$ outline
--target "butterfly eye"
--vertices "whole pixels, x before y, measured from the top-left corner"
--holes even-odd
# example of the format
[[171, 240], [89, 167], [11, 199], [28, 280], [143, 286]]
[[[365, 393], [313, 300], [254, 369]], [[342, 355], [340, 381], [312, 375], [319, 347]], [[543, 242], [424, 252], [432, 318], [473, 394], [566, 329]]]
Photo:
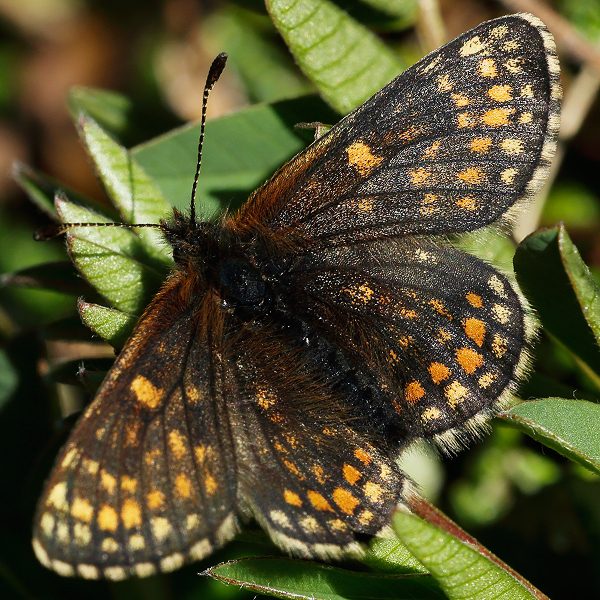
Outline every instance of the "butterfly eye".
[[233, 308], [239, 309], [241, 313], [250, 316], [255, 316], [266, 311], [270, 304], [270, 297], [268, 289], [259, 271], [247, 263], [238, 259], [228, 258], [221, 263], [219, 271], [219, 279], [225, 293], [225, 303]]

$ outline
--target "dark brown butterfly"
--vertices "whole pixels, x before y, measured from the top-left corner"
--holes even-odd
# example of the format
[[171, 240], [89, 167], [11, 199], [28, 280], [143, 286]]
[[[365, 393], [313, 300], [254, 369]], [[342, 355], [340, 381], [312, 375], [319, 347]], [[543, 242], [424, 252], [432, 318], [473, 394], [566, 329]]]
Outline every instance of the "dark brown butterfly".
[[[303, 557], [336, 558], [362, 553], [361, 542], [387, 530], [394, 508], [409, 496], [411, 485], [396, 463], [401, 450], [416, 439], [433, 440], [453, 450], [468, 442], [509, 399], [525, 366], [530, 329], [523, 304], [511, 281], [487, 263], [444, 242], [444, 236], [475, 230], [499, 220], [540, 187], [553, 154], [559, 122], [561, 88], [554, 42], [543, 24], [529, 14], [489, 20], [419, 61], [284, 166], [235, 213], [205, 223], [176, 212], [159, 226], [173, 251], [176, 268], [146, 310], [91, 405], [79, 421], [59, 458], [38, 506], [33, 545], [40, 561], [62, 575], [116, 580], [171, 570], [207, 556], [234, 536], [242, 521], [254, 517], [282, 549]], [[207, 85], [207, 94], [224, 59], [220, 56]]]

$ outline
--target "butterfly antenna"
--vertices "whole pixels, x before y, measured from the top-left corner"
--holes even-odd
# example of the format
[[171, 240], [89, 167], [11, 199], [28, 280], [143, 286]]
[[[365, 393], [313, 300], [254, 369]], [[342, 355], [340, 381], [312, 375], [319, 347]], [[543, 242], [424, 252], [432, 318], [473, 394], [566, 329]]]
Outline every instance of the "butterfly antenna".
[[226, 53], [220, 53], [214, 60], [209, 70], [204, 90], [203, 98], [200, 133], [198, 147], [198, 153], [197, 166], [191, 196], [190, 219], [191, 226], [195, 228], [196, 220], [196, 192], [201, 166], [202, 149], [205, 135], [206, 114], [209, 95], [222, 73], [226, 64], [228, 56]]

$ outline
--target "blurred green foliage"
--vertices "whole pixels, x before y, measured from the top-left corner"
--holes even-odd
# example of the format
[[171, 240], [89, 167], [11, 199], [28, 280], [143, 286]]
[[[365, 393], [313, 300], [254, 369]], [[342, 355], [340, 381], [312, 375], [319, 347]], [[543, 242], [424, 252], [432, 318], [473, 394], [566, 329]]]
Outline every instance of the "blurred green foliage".
[[[356, 79], [351, 59], [323, 82], [313, 75], [314, 61], [327, 56], [308, 57], [290, 41], [298, 68], [261, 2], [78, 2], [39, 0], [36, 19], [6, 8], [0, 28], [0, 125], [16, 131], [25, 145], [27, 161], [72, 186], [68, 169], [62, 176], [42, 143], [63, 130], [45, 122], [26, 81], [33, 58], [53, 43], [52, 27], [66, 38], [65, 22], [89, 32], [89, 22], [104, 24], [119, 54], [107, 79], [115, 93], [79, 87], [69, 97], [73, 118], [92, 117], [124, 146], [133, 147], [131, 155], [149, 174], [169, 203], [185, 207], [194, 172], [197, 126], [172, 130], [185, 119], [181, 106], [169, 106], [169, 92], [159, 66], [181, 45], [210, 57], [225, 49], [230, 55], [231, 87], [236, 107], [253, 105], [209, 122], [200, 192], [206, 215], [226, 204], [237, 205], [268, 175], [311, 140], [293, 124], [302, 121], [336, 122], [340, 115], [311, 93], [315, 89], [341, 113], [365, 99], [420, 52], [413, 28], [416, 17], [414, 1], [313, 3], [344, 20], [350, 14], [347, 27], [374, 51], [385, 53], [385, 78]], [[262, 533], [248, 534], [207, 560], [167, 576], [115, 584], [62, 579], [37, 564], [30, 547], [30, 526], [35, 502], [54, 457], [73, 422], [66, 407], [87, 402], [105, 364], [90, 357], [79, 375], [86, 388], [63, 384], [74, 381], [76, 365], [89, 349], [71, 346], [66, 355], [60, 343], [91, 339], [75, 315], [77, 297], [83, 294], [88, 303], [86, 321], [100, 335], [120, 345], [119, 330], [102, 328], [98, 296], [77, 276], [69, 280], [53, 270], [55, 286], [27, 267], [67, 260], [63, 240], [34, 244], [30, 234], [49, 221], [41, 206], [49, 206], [56, 183], [26, 175], [22, 179], [39, 188], [38, 209], [12, 188], [5, 188], [0, 206], [0, 319], [0, 476], [3, 490], [0, 535], [0, 598], [254, 598], [256, 594], [196, 574], [225, 560], [278, 553]], [[439, 485], [433, 484], [439, 505], [497, 555], [552, 598], [600, 596], [600, 479], [580, 465], [589, 459], [596, 466], [600, 457], [591, 447], [600, 436], [598, 423], [580, 416], [590, 407], [574, 403], [561, 418], [575, 420], [574, 439], [545, 421], [546, 411], [533, 416], [513, 414], [479, 445], [440, 466], [437, 457], [429, 458]], [[528, 239], [519, 249], [516, 271], [544, 326], [534, 359], [534, 374], [520, 392], [524, 399], [553, 397], [598, 402], [600, 374], [597, 333], [600, 321], [594, 309], [600, 260], [600, 185], [597, 179], [600, 145], [600, 117], [597, 105], [590, 110], [584, 130], [566, 149], [564, 162], [541, 213], [540, 223], [554, 229]], [[555, 4], [589, 41], [600, 36], [600, 5], [594, 0], [562, 0]], [[511, 241], [462, 240], [471, 250], [507, 264]], [[475, 25], [462, 4], [449, 2], [447, 22], [461, 23], [461, 31]], [[101, 193], [93, 193], [94, 206], [112, 218], [111, 210]], [[377, 568], [384, 571], [401, 552], [394, 547]], [[146, 286], [139, 307], [144, 306], [161, 277]], [[579, 258], [564, 229], [553, 228], [562, 220], [583, 257]], [[524, 434], [529, 418], [537, 427], [534, 438]], [[63, 21], [41, 20], [44, 13], [65, 15]], [[340, 87], [328, 85], [336, 77], [351, 84]], [[46, 86], [62, 75], [51, 68]], [[576, 76], [568, 56], [566, 79]], [[496, 15], [482, 9], [482, 20]], [[520, 431], [506, 424], [519, 420]], [[582, 261], [591, 264], [591, 273], [586, 272]], [[197, 69], [201, 85], [205, 69]], [[76, 83], [90, 85], [88, 76]], [[242, 583], [244, 570], [235, 571]], [[136, 259], [143, 250], [131, 250]], [[288, 590], [292, 580], [281, 583]]]

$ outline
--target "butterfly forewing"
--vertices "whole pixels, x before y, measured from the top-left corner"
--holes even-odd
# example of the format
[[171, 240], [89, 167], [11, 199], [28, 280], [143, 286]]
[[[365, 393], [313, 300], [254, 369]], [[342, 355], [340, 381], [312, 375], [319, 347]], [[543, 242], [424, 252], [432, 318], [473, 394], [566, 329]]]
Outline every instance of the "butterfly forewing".
[[[235, 531], [236, 466], [224, 405], [224, 382], [219, 374], [216, 352], [220, 345], [207, 340], [206, 303], [188, 301], [186, 309], [176, 312], [187, 285], [174, 278], [152, 302], [92, 403], [76, 426], [67, 445], [62, 452], [39, 504], [33, 547], [43, 563], [62, 574], [118, 580], [131, 575], [144, 576], [177, 568], [186, 562], [203, 558], [231, 537]], [[220, 324], [210, 323], [211, 329], [218, 330]]]
[[273, 228], [298, 226], [310, 237], [336, 244], [349, 244], [394, 235], [466, 232], [494, 222], [519, 199], [530, 197], [541, 185], [553, 153], [559, 121], [561, 87], [553, 39], [539, 20], [529, 15], [505, 17], [480, 25], [424, 58], [399, 76], [282, 169], [243, 209], [242, 218], [250, 214], [254, 220], [264, 206], [263, 217]]

